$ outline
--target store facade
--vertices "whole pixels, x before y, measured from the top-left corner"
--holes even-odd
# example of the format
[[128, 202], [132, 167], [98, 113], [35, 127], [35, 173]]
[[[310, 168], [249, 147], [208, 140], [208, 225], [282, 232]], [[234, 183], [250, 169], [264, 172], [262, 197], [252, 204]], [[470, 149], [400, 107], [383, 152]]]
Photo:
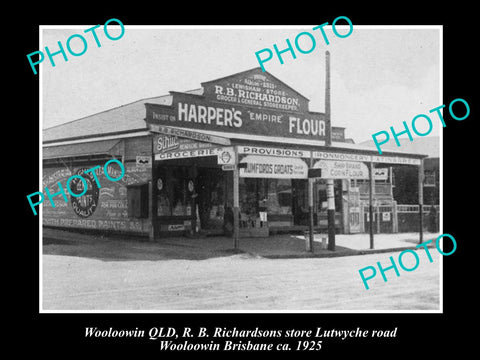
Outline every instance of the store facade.
[[[358, 189], [355, 184], [370, 180], [370, 167], [406, 165], [420, 167], [424, 156], [391, 151], [380, 155], [374, 151], [344, 141], [343, 128], [333, 128], [323, 113], [309, 111], [308, 99], [272, 75], [257, 68], [203, 83], [201, 88], [190, 92], [172, 92], [168, 95], [137, 102], [84, 120], [85, 125], [90, 124], [94, 134], [86, 132], [76, 137], [68, 136], [81, 121], [58, 129], [44, 131], [44, 185], [49, 186], [109, 158], [121, 159], [126, 169], [125, 177], [120, 182], [96, 189], [83, 200], [83, 207], [92, 209], [81, 214], [69, 203], [52, 209], [46, 202], [43, 206], [43, 224], [49, 226], [86, 228], [134, 233], [156, 239], [172, 235], [219, 234], [246, 236], [263, 236], [281, 231], [295, 231], [305, 229], [310, 221], [310, 205], [313, 201], [314, 227], [326, 228], [327, 179], [334, 179], [335, 227], [337, 232], [354, 232], [365, 231]], [[309, 181], [309, 169], [322, 169], [322, 177]]]

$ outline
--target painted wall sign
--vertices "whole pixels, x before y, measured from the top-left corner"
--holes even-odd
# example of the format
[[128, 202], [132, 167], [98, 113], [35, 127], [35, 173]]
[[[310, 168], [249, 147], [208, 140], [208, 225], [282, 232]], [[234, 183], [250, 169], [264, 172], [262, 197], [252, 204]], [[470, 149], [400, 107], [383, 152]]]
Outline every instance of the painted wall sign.
[[242, 107], [233, 107], [227, 108], [222, 104], [216, 104], [212, 106], [205, 105], [205, 100], [196, 96], [191, 95], [184, 99], [179, 99], [183, 94], [177, 94], [178, 102], [174, 100], [174, 105], [176, 110], [177, 120], [174, 126], [196, 128], [200, 129], [217, 131], [294, 138], [300, 138], [322, 140], [326, 138], [327, 125], [323, 114], [316, 113], [296, 114], [288, 114], [278, 111], [274, 111], [266, 109], [253, 110]]
[[[145, 167], [137, 167], [135, 163], [125, 163], [125, 175], [118, 182], [111, 182], [106, 179], [102, 166], [95, 171], [95, 175], [102, 184], [101, 188], [96, 188], [93, 176], [87, 180], [91, 192], [77, 198], [69, 196], [69, 202], [57, 201], [54, 209], [49, 201], [42, 202], [43, 224], [51, 226], [77, 228], [85, 228], [101, 230], [114, 230], [138, 233], [149, 233], [149, 219], [133, 219], [128, 217], [127, 185], [143, 183], [150, 181], [151, 171]], [[51, 193], [58, 190], [55, 184], [59, 181], [65, 183], [68, 178], [75, 174], [80, 174], [93, 165], [93, 164], [72, 169], [64, 166], [47, 167], [43, 168], [43, 187], [47, 186], [52, 189]], [[76, 190], [71, 186], [72, 190], [79, 193], [83, 182], [79, 181]], [[117, 178], [118, 174], [114, 173], [109, 169], [110, 176]], [[82, 177], [87, 178], [89, 174], [82, 173]]]
[[[204, 95], [198, 95], [189, 93], [171, 92], [172, 97], [172, 106], [146, 103], [146, 120], [152, 131], [157, 131], [159, 125], [198, 130], [205, 130], [229, 133], [234, 133], [316, 140], [325, 140], [330, 128], [330, 124], [326, 122], [324, 113], [308, 112], [308, 100], [300, 94], [269, 74], [262, 74], [260, 69], [253, 70], [210, 82], [203, 83]], [[196, 140], [204, 141], [198, 137]]]
[[[72, 205], [72, 209], [74, 213], [78, 216], [82, 218], [87, 218], [91, 216], [95, 211], [97, 207], [99, 198], [99, 189], [92, 174], [90, 173], [85, 173], [89, 168], [80, 168], [73, 174], [77, 175], [81, 175], [85, 179], [88, 186], [86, 191], [84, 195], [77, 197], [71, 196]], [[82, 181], [78, 178], [74, 178], [71, 182], [70, 187], [76, 194], [81, 194], [84, 190], [84, 185]]]
[[294, 179], [308, 179], [308, 166], [304, 160], [298, 158], [276, 157], [267, 156], [247, 155], [239, 163], [246, 163], [247, 167], [239, 169], [239, 176], [246, 178], [271, 178]]
[[369, 179], [369, 174], [367, 166], [363, 162], [342, 161], [320, 160], [315, 163], [313, 167], [322, 169], [322, 178], [327, 179]]
[[257, 68], [226, 77], [203, 83], [205, 97], [213, 101], [230, 104], [257, 107], [268, 108], [277, 110], [299, 112], [308, 111], [308, 99], [279, 80], [270, 74], [263, 72]]

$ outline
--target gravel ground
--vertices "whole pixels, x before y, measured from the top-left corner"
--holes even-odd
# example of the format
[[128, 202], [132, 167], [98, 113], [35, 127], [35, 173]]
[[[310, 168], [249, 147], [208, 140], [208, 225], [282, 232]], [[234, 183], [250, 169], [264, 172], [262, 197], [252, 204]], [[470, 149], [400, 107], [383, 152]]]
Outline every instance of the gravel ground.
[[[47, 310], [150, 310], [154, 311], [177, 310], [257, 310], [261, 311], [304, 310], [310, 311], [339, 310], [351, 311], [360, 310], [374, 311], [421, 310], [435, 311], [440, 309], [440, 267], [441, 257], [435, 249], [430, 250], [434, 263], [429, 263], [423, 249], [418, 251], [420, 265], [413, 271], [407, 272], [399, 268], [400, 278], [391, 270], [386, 272], [388, 281], [384, 282], [378, 270], [377, 277], [369, 281], [370, 290], [366, 290], [357, 270], [379, 262], [387, 268], [390, 255], [397, 261], [400, 251], [350, 256], [311, 258], [266, 258], [255, 252], [235, 252], [231, 250], [231, 243], [225, 244], [225, 239], [184, 239], [170, 242], [156, 243], [108, 239], [85, 235], [56, 233], [56, 239], [47, 237], [53, 233], [44, 232], [44, 240], [42, 260], [42, 309]], [[261, 240], [255, 239], [242, 241], [243, 245], [251, 243], [250, 249], [272, 246], [271, 254], [278, 250], [275, 246], [292, 242], [301, 248], [291, 252], [301, 254], [305, 242], [289, 235], [284, 242], [278, 237]], [[405, 246], [414, 247], [417, 240], [403, 235]], [[365, 243], [361, 235], [350, 239], [350, 246], [356, 242]], [[404, 256], [404, 266], [413, 267], [411, 256]], [[349, 239], [343, 240], [338, 236], [337, 244]], [[383, 236], [379, 235], [377, 241], [378, 246]], [[392, 242], [400, 241], [396, 235]]]

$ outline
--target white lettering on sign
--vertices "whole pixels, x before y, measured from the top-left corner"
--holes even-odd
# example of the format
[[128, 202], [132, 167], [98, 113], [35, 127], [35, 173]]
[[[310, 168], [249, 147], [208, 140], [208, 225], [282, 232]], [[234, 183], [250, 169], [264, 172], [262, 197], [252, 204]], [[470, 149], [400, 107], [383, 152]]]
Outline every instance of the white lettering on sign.
[[249, 115], [249, 120], [253, 121], [257, 121], [268, 122], [277, 123], [281, 124], [283, 115], [268, 114], [264, 113], [259, 113], [251, 111], [247, 111]]
[[239, 177], [254, 178], [276, 178], [299, 179], [304, 179], [308, 178], [308, 166], [302, 159], [296, 158], [287, 158], [263, 156], [248, 155], [239, 162], [248, 164], [245, 168], [240, 168]]
[[294, 133], [300, 135], [308, 135], [321, 136], [325, 136], [325, 130], [326, 128], [325, 121], [317, 119], [303, 119], [293, 116], [289, 116], [289, 133]]
[[188, 150], [183, 150], [167, 152], [165, 153], [155, 154], [155, 160], [165, 160], [185, 158], [203, 157], [210, 156], [222, 156], [222, 161], [224, 160], [226, 161], [221, 164], [230, 163], [235, 160], [229, 159], [227, 161], [225, 153], [226, 151], [233, 158], [233, 147], [212, 147], [210, 148], [204, 148]]
[[160, 135], [162, 136], [158, 136], [156, 144], [156, 150], [160, 152], [163, 152], [174, 149], [179, 148], [179, 142], [177, 136]]
[[178, 121], [190, 122], [229, 127], [234, 127], [238, 128], [242, 126], [242, 112], [232, 107], [231, 109], [220, 108], [193, 104], [187, 104], [179, 102], [178, 105]]
[[185, 225], [183, 224], [169, 224], [167, 228], [168, 231], [181, 231], [185, 230]]

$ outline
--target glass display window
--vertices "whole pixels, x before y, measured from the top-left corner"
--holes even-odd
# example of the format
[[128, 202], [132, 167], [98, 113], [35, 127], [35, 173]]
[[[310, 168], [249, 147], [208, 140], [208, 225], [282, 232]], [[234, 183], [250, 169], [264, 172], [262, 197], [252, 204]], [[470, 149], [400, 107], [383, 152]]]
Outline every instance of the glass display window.
[[289, 179], [268, 179], [268, 186], [266, 204], [266, 209], [269, 214], [281, 215], [292, 214], [292, 181]]
[[269, 214], [280, 215], [292, 215], [293, 196], [292, 179], [274, 179], [252, 178], [240, 178], [239, 189], [241, 213], [251, 217], [265, 211]]
[[159, 169], [156, 183], [157, 189], [157, 216], [187, 216], [189, 211], [188, 210], [187, 188], [188, 176], [187, 169], [184, 167], [161, 167]]

